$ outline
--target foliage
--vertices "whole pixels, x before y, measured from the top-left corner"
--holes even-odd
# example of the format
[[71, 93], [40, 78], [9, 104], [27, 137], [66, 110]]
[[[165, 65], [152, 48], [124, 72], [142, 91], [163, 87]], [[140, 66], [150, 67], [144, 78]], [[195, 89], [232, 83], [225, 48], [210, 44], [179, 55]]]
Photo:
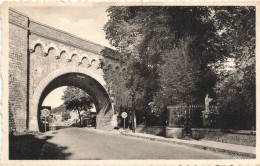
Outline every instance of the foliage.
[[200, 72], [198, 67], [196, 64], [196, 59], [191, 59], [188, 53], [190, 43], [192, 42], [192, 38], [188, 37], [180, 42], [179, 47], [165, 54], [164, 59], [165, 63], [160, 69], [161, 83], [162, 89], [157, 95], [155, 101], [158, 106], [163, 106], [171, 104], [176, 104], [184, 102], [191, 101], [196, 96], [191, 96], [196, 88], [196, 84], [199, 80], [199, 76]]
[[62, 113], [62, 117], [65, 121], [71, 118], [70, 112], [66, 111], [65, 111], [63, 115]]
[[80, 89], [76, 87], [70, 86], [68, 86], [64, 91], [64, 93], [61, 99], [64, 100], [64, 104], [66, 105], [66, 109], [72, 111], [77, 111], [79, 115], [80, 123], [81, 126], [81, 116], [80, 112], [84, 110], [85, 111], [92, 108], [93, 99], [92, 101], [92, 99], [87, 93]]
[[239, 110], [243, 111], [255, 111], [256, 93], [255, 70], [255, 29], [255, 7], [245, 6], [247, 7], [243, 7], [229, 7], [221, 8], [222, 10], [216, 7], [215, 9], [216, 11], [215, 18], [223, 37], [225, 44], [229, 51], [229, 54], [233, 57], [235, 64], [235, 71], [227, 71], [227, 74], [221, 77], [216, 87], [216, 90], [218, 95], [218, 99], [224, 109], [226, 109], [227, 105], [235, 105], [240, 107], [238, 108], [229, 108], [229, 111]]
[[[225, 52], [217, 35], [214, 23], [210, 17], [212, 12], [206, 7], [161, 7], [145, 6], [137, 7], [130, 6], [126, 7], [110, 7], [107, 11], [110, 18], [103, 29], [106, 31], [106, 36], [110, 43], [118, 49], [122, 54], [121, 58], [127, 67], [126, 72], [127, 77], [126, 80], [126, 87], [131, 90], [131, 92], [135, 94], [139, 93], [141, 98], [146, 106], [153, 101], [156, 94], [161, 92], [161, 73], [162, 69], [167, 70], [168, 65], [163, 64], [168, 62], [167, 56], [171, 58], [169, 54], [173, 53], [179, 45], [186, 44], [182, 42], [187, 36], [191, 36], [193, 42], [189, 44], [189, 52], [185, 54], [189, 59], [194, 60], [198, 70], [201, 72], [201, 75], [212, 77], [212, 73], [208, 67], [209, 64], [223, 59], [223, 55]], [[208, 91], [212, 92], [212, 88], [215, 80], [213, 78], [213, 82], [208, 82], [209, 79], [205, 78], [191, 83], [196, 85], [199, 97], [205, 96]], [[184, 89], [179, 89], [183, 94], [186, 90]], [[182, 94], [175, 94], [180, 96]]]
[[192, 120], [189, 114], [187, 112], [186, 115], [184, 119], [183, 129], [183, 133], [184, 139], [186, 137], [190, 138], [192, 135], [192, 129], [191, 131], [192, 125]]
[[216, 85], [215, 90], [217, 94], [217, 100], [220, 106], [220, 108], [223, 114], [228, 113], [232, 115], [233, 119], [239, 119], [232, 125], [237, 127], [243, 124], [242, 128], [251, 129], [255, 127], [256, 96], [256, 78], [255, 67], [256, 63], [255, 58], [255, 42], [256, 37], [255, 20], [255, 7], [249, 6], [237, 6], [235, 7], [221, 7], [223, 8], [216, 7], [214, 8], [215, 12], [215, 20], [229, 54], [230, 54], [233, 59], [235, 63], [234, 70], [225, 71], [225, 73], [219, 75], [219, 80]]
[[[107, 11], [110, 19], [103, 28], [106, 32], [106, 37], [110, 42], [120, 53], [119, 60], [126, 69], [123, 73], [123, 87], [128, 90], [128, 94], [135, 95], [136, 107], [144, 112], [138, 114], [144, 116], [148, 115], [150, 109], [147, 104], [154, 101], [161, 111], [167, 104], [176, 104], [184, 102], [199, 103], [203, 103], [206, 94], [208, 93], [211, 97], [216, 98], [220, 105], [233, 105], [237, 102], [240, 109], [255, 110], [255, 7], [245, 6], [220, 7], [192, 6], [119, 6], [115, 7], [109, 7]], [[233, 58], [235, 62], [235, 70], [233, 73], [225, 70], [225, 62], [229, 58]], [[221, 68], [225, 72], [219, 72]]]
[[65, 104], [61, 104], [61, 105], [57, 107], [52, 109], [51, 112], [52, 113], [58, 114], [56, 113], [63, 114], [65, 111], [66, 113], [66, 105]]
[[[130, 106], [130, 100], [129, 91], [126, 87], [126, 81], [125, 76], [123, 71], [120, 71], [120, 69], [115, 69], [115, 67], [113, 66], [106, 66], [103, 68], [104, 76], [104, 80], [106, 81], [107, 85], [108, 93], [115, 98], [116, 110], [116, 112], [119, 112], [119, 108], [117, 107], [126, 107]], [[108, 52], [104, 52], [102, 53], [106, 53]]]

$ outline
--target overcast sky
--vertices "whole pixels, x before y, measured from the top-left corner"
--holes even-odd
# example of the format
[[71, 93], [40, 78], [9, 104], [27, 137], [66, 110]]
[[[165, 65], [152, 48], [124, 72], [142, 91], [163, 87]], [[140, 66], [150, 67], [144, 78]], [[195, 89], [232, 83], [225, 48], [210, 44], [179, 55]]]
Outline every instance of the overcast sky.
[[[58, 29], [68, 32], [72, 34], [80, 37], [108, 47], [111, 47], [109, 43], [105, 38], [105, 33], [103, 27], [108, 20], [106, 11], [107, 7], [101, 6], [102, 7], [97, 6], [93, 7], [89, 6], [89, 7], [83, 6], [85, 7], [49, 7], [43, 6], [45, 7], [15, 7], [15, 9], [23, 13], [28, 16], [35, 21], [40, 22]], [[51, 92], [45, 99], [43, 103], [44, 106], [50, 106], [54, 108], [62, 104], [63, 102], [61, 99], [65, 87], [60, 87]]]
[[52, 109], [61, 105], [62, 103], [63, 105], [63, 100], [61, 100], [61, 96], [63, 95], [63, 92], [66, 88], [66, 86], [62, 86], [62, 87], [57, 88], [50, 92], [46, 98], [45, 99], [42, 105], [43, 106], [51, 106], [51, 110]]
[[25, 14], [34, 20], [45, 24], [53, 27], [70, 33], [80, 37], [100, 44], [106, 46], [111, 47], [109, 43], [105, 38], [105, 33], [103, 27], [108, 20], [106, 11], [107, 7], [101, 6], [95, 6], [73, 7], [50, 7], [44, 6], [42, 7], [15, 7], [15, 9]]

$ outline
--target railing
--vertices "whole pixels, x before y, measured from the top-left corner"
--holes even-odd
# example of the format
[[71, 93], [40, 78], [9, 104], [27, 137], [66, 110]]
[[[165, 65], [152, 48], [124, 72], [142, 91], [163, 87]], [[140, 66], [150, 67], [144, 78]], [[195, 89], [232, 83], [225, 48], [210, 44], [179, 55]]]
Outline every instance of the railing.
[[168, 106], [168, 126], [171, 127], [183, 127], [186, 118], [189, 118], [191, 123], [192, 127], [204, 127], [207, 122], [203, 120], [206, 119], [210, 119], [211, 123], [211, 125], [215, 123], [213, 122], [215, 118], [219, 113], [218, 109], [217, 107], [213, 105], [209, 106], [209, 112], [205, 112], [205, 106], [203, 105], [179, 105], [177, 106]]
[[254, 112], [244, 112], [243, 110], [239, 110], [235, 112], [228, 112], [228, 110], [219, 110], [219, 108], [215, 105], [211, 105], [209, 106], [209, 110], [207, 113], [205, 110], [205, 105], [178, 105], [176, 106], [169, 106], [167, 107], [168, 111], [168, 117], [167, 126], [170, 127], [184, 127], [185, 120], [189, 119], [191, 124], [192, 129], [193, 128], [215, 128], [224, 129], [247, 130], [254, 130], [255, 128], [255, 121], [256, 117]]

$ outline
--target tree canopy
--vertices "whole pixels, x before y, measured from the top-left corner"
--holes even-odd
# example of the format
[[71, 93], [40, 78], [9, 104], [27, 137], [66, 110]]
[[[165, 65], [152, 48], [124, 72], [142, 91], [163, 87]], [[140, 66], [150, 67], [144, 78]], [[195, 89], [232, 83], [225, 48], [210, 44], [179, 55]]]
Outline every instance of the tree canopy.
[[[116, 103], [115, 110], [118, 114], [119, 110], [119, 107], [126, 107], [130, 106], [130, 92], [126, 87], [126, 77], [124, 74], [124, 72], [121, 72], [120, 69], [114, 69], [111, 67], [106, 67], [103, 69], [104, 75], [104, 80], [106, 81], [107, 85], [106, 84], [110, 96], [112, 96], [116, 99], [115, 102]], [[107, 53], [107, 47], [104, 53], [103, 51], [104, 54]]]
[[93, 101], [91, 97], [84, 91], [83, 90], [76, 87], [70, 86], [68, 86], [64, 91], [64, 93], [61, 99], [64, 100], [64, 104], [65, 104], [67, 110], [73, 111], [77, 111], [79, 115], [80, 123], [81, 126], [81, 116], [80, 112], [83, 111], [88, 111], [92, 106]]
[[[242, 97], [240, 101], [244, 101], [250, 107], [255, 108], [255, 7], [245, 6], [220, 7], [194, 6], [117, 6], [107, 8], [109, 19], [104, 28], [106, 33], [106, 37], [110, 42], [120, 53], [120, 62], [127, 68], [124, 72], [125, 77], [123, 83], [125, 88], [129, 90], [132, 94], [138, 95], [135, 100], [139, 100], [140, 106], [145, 108], [149, 103], [153, 101], [161, 108], [167, 105], [186, 102], [203, 103], [206, 94], [218, 99], [219, 102], [226, 103], [225, 96], [232, 96], [231, 91], [227, 95], [228, 90], [233, 88], [237, 89]], [[227, 72], [225, 66], [225, 62], [232, 57], [235, 62], [235, 72]], [[221, 68], [225, 72], [219, 72]], [[230, 87], [230, 83], [235, 83]]]
[[[255, 58], [256, 35], [255, 22], [255, 7], [249, 6], [237, 6], [235, 7], [222, 7], [220, 11], [220, 7], [215, 7], [215, 19], [218, 26], [221, 32], [221, 35], [229, 53], [234, 60], [235, 63], [234, 70], [230, 71], [226, 71], [226, 75], [220, 75], [215, 91], [217, 92], [217, 98], [220, 104], [224, 110], [233, 112], [239, 110], [242, 112], [255, 112], [256, 94], [256, 78], [255, 67], [256, 63]], [[240, 108], [230, 108], [230, 105], [235, 105]]]
[[[211, 18], [211, 10], [207, 7], [163, 7], [143, 6], [141, 7], [129, 6], [127, 7], [110, 7], [107, 11], [110, 18], [104, 27], [107, 39], [110, 41], [111, 45], [115, 46], [122, 54], [121, 58], [127, 67], [126, 71], [128, 76], [126, 79], [126, 87], [136, 93], [141, 93], [147, 104], [152, 101], [156, 95], [163, 87], [161, 87], [161, 69], [168, 62], [164, 57], [168, 57], [168, 54], [187, 44], [183, 43], [183, 38], [191, 37], [193, 41], [189, 43], [188, 50], [186, 50], [186, 57], [191, 61], [192, 59], [192, 64], [196, 64], [196, 74], [205, 75], [209, 75], [213, 73], [209, 71], [208, 64], [213, 63], [221, 59], [222, 60], [226, 50], [222, 46], [220, 41], [217, 37], [217, 31]], [[195, 88], [200, 91], [197, 95], [204, 96], [207, 91], [211, 92], [215, 82], [209, 83], [206, 77], [205, 79], [197, 80]], [[187, 68], [193, 69], [187, 61]], [[176, 85], [180, 83], [177, 81]]]

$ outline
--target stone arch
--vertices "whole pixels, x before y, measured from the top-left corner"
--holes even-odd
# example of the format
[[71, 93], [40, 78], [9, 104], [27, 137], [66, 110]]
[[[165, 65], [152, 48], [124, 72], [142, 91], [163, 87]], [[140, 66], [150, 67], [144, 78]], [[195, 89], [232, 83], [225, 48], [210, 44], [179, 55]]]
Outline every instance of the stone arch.
[[30, 53], [34, 52], [36, 47], [40, 45], [41, 45], [43, 50], [42, 50], [44, 54], [47, 54], [48, 52], [48, 48], [47, 48], [45, 43], [39, 39], [36, 40], [31, 42], [29, 46], [29, 49]]
[[59, 55], [61, 51], [60, 50], [55, 44], [52, 43], [50, 44], [45, 48], [49, 49], [47, 51], [48, 56], [51, 50], [55, 50], [57, 55], [55, 56], [58, 56]]
[[80, 56], [80, 54], [76, 51], [72, 51], [72, 53], [71, 51], [69, 55], [71, 56], [71, 57], [75, 55]]
[[48, 50], [46, 54], [46, 56], [51, 56], [52, 53], [52, 57], [57, 57], [59, 53], [54, 47], [50, 47], [49, 49], [48, 47]]
[[[46, 88], [50, 86], [51, 85], [55, 85], [57, 84], [52, 82], [54, 81], [58, 78], [67, 74], [79, 74], [79, 78], [81, 74], [82, 76], [83, 77], [87, 77], [90, 79], [92, 79], [96, 86], [100, 88], [99, 91], [103, 93], [98, 94], [107, 99], [104, 101], [96, 101], [99, 105], [97, 106], [99, 110], [99, 115], [97, 116], [102, 117], [107, 116], [108, 121], [113, 116], [109, 114], [106, 113], [111, 112], [111, 103], [109, 99], [109, 96], [105, 87], [106, 83], [101, 75], [96, 75], [93, 71], [86, 69], [88, 68], [72, 67], [65, 67], [60, 69], [56, 70], [49, 74], [41, 80], [34, 92], [32, 97], [30, 100], [29, 125], [29, 129], [33, 131], [39, 131], [38, 121], [39, 109], [39, 105], [42, 99], [42, 96], [45, 92]], [[58, 79], [58, 83], [66, 83], [66, 81], [59, 81]], [[71, 83], [75, 82], [75, 80], [71, 80]], [[80, 83], [83, 85], [87, 85], [89, 84]], [[108, 125], [108, 128], [112, 127]], [[66, 86], [70, 86], [69, 84]], [[97, 88], [93, 88], [91, 89], [95, 89]]]
[[99, 62], [100, 69], [104, 69], [105, 67], [105, 62], [103, 58], [101, 58], [100, 57]]
[[120, 72], [120, 66], [115, 66], [115, 69], [114, 70], [118, 72], [119, 70]]
[[123, 72], [127, 69], [124, 67], [123, 67], [121, 68], [121, 72]]
[[34, 50], [32, 50], [34, 51], [29, 54], [33, 54], [36, 53], [37, 54], [38, 50], [41, 50], [41, 54], [38, 54], [39, 55], [46, 57], [47, 56], [47, 52], [45, 52], [44, 47], [39, 43], [38, 42], [35, 46]]
[[85, 55], [81, 60], [79, 64], [80, 65], [87, 67], [90, 67], [90, 61], [89, 60]]
[[91, 67], [97, 69], [98, 67], [98, 61], [96, 59], [92, 59], [91, 62]]
[[70, 60], [69, 53], [69, 52], [65, 50], [62, 50], [59, 55], [60, 56], [55, 58], [58, 59], [62, 59], [68, 61], [69, 58]]
[[107, 70], [112, 70], [113, 69], [113, 65], [112, 64], [108, 64], [107, 66]]
[[80, 61], [79, 55], [77, 54], [72, 54], [71, 59], [70, 57], [71, 60], [70, 61], [75, 63], [79, 63]]
[[[71, 62], [73, 57], [76, 58], [73, 56], [78, 56], [79, 58], [80, 54], [78, 52], [74, 51], [70, 52], [68, 52], [68, 54], [69, 56], [67, 61], [70, 62]], [[79, 60], [78, 59], [78, 61], [79, 61]]]

